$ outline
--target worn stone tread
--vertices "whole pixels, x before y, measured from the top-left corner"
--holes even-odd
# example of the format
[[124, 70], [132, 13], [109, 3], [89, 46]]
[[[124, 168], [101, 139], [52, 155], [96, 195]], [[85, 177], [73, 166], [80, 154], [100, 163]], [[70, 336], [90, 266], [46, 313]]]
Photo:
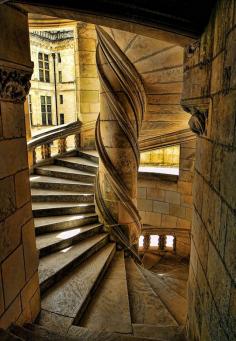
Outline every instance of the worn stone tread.
[[102, 247], [108, 242], [108, 235], [105, 233], [103, 233], [84, 240], [79, 243], [41, 258], [39, 265], [39, 278], [41, 291], [43, 292], [64, 276], [71, 270], [82, 262]]
[[72, 180], [56, 177], [58, 178], [48, 176], [40, 175], [36, 175], [34, 174], [30, 176], [30, 180], [31, 184], [33, 182], [53, 183], [67, 184], [78, 185], [87, 185], [92, 187], [93, 189], [93, 185], [89, 183], [86, 184], [85, 182], [81, 181]]
[[42, 307], [44, 310], [75, 319], [79, 318], [85, 310], [87, 305], [104, 274], [115, 252], [116, 247], [114, 243], [109, 243], [103, 247], [81, 264], [69, 274], [68, 274], [48, 291], [42, 300]]
[[79, 150], [81, 151], [77, 151], [77, 155], [82, 158], [91, 160], [96, 163], [100, 162], [99, 161], [99, 155], [97, 151], [95, 150]]
[[127, 258], [126, 263], [127, 279], [129, 296], [130, 300], [130, 306], [132, 323], [139, 324], [149, 324], [163, 326], [170, 326], [168, 325], [176, 326], [177, 322], [166, 308], [160, 299], [154, 292], [151, 287], [142, 274], [137, 266], [131, 258]]
[[180, 295], [175, 291], [170, 288], [162, 277], [157, 274], [145, 269], [141, 269], [142, 272], [154, 291], [161, 299], [172, 315], [178, 323], [180, 325], [184, 325], [186, 321], [187, 307], [187, 301], [184, 297]]
[[69, 168], [70, 167], [65, 167], [57, 165], [49, 165], [45, 166], [41, 166], [36, 168], [36, 171], [41, 169], [42, 170], [58, 172], [70, 173], [74, 174], [83, 175], [89, 176], [93, 178], [95, 177], [95, 175], [87, 172], [75, 169]]
[[151, 338], [158, 337], [158, 338], [170, 341], [182, 341], [186, 340], [184, 333], [184, 329], [183, 327], [175, 326], [167, 326], [165, 327], [147, 324], [132, 324], [134, 336]]
[[66, 161], [73, 163], [84, 165], [92, 166], [96, 168], [96, 170], [98, 166], [97, 163], [96, 163], [91, 160], [89, 160], [85, 158], [78, 156], [75, 156], [71, 157], [64, 157], [60, 158], [62, 157], [57, 158], [57, 160], [61, 160]]
[[42, 209], [62, 208], [75, 207], [81, 207], [94, 206], [94, 204], [88, 203], [82, 203], [70, 202], [66, 202], [60, 201], [62, 202], [38, 202], [32, 203], [32, 206], [33, 210]]
[[61, 195], [59, 196], [68, 195], [66, 196], [70, 195], [74, 196], [75, 195], [93, 196], [93, 194], [92, 193], [88, 193], [84, 192], [85, 193], [77, 192], [60, 190], [44, 189], [40, 189], [32, 188], [31, 190], [31, 194], [32, 196], [37, 195], [45, 196], [52, 195]]
[[73, 337], [77, 337], [77, 340], [86, 341], [166, 341], [166, 339], [154, 338], [155, 339], [142, 337], [141, 338], [131, 335], [124, 335], [117, 333], [113, 333], [102, 331], [87, 329], [89, 328], [80, 327], [72, 325], [69, 329], [67, 335]]
[[85, 214], [70, 215], [56, 216], [52, 216], [36, 218], [34, 219], [34, 223], [36, 228], [41, 226], [50, 225], [58, 223], [67, 223], [76, 221], [80, 222], [79, 221], [84, 218], [97, 216], [97, 214], [95, 213], [83, 213]]
[[18, 336], [13, 334], [10, 329], [8, 330], [0, 329], [0, 340], [3, 341], [24, 341], [24, 339], [22, 339], [22, 338]]
[[98, 223], [98, 217], [96, 213], [84, 213], [82, 214], [71, 215], [59, 216], [52, 216], [35, 218], [35, 231], [36, 235], [41, 235], [45, 233], [50, 233], [48, 232], [67, 230], [73, 228], [95, 223]]
[[[72, 340], [76, 340], [70, 337], [66, 337], [52, 332], [45, 329], [43, 331], [43, 328], [39, 329], [40, 327], [33, 325], [31, 326], [28, 324], [24, 326], [13, 325], [10, 329], [13, 333], [19, 337], [21, 339], [17, 338], [16, 340], [32, 341], [47, 341], [45, 340], [52, 341], [63, 341]], [[10, 339], [13, 340], [15, 339]]]
[[86, 203], [66, 202], [33, 202], [32, 205], [33, 214], [35, 218], [51, 216], [70, 215], [76, 214], [91, 213], [95, 213], [95, 204], [93, 203]]
[[115, 256], [109, 267], [107, 272], [92, 301], [79, 325], [87, 328], [93, 330], [122, 333], [126, 334], [128, 333], [132, 333], [132, 330], [130, 314], [128, 293], [126, 277], [126, 272], [124, 258], [124, 251], [118, 251]]
[[49, 233], [37, 236], [36, 239], [36, 246], [40, 253], [40, 256], [60, 250], [65, 248], [73, 244], [74, 244], [80, 240], [87, 238], [99, 232], [102, 228], [102, 224], [94, 224], [82, 226], [78, 228], [69, 229], [64, 231], [56, 232]]

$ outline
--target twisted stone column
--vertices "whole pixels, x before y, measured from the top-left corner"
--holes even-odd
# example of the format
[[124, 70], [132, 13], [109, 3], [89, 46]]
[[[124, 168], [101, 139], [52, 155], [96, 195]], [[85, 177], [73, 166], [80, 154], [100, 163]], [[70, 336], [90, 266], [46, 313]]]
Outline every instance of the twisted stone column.
[[100, 112], [96, 125], [96, 143], [98, 152], [100, 157], [99, 170], [97, 178], [96, 204], [106, 229], [110, 232], [123, 248], [129, 249], [135, 254], [135, 246], [137, 245], [141, 229], [140, 217], [136, 206], [137, 190], [137, 178], [139, 162], [139, 157], [138, 138], [145, 109], [146, 98], [144, 88], [140, 77], [134, 66], [119, 48], [114, 41], [101, 27], [97, 28], [98, 44], [96, 56], [99, 77], [101, 85]]

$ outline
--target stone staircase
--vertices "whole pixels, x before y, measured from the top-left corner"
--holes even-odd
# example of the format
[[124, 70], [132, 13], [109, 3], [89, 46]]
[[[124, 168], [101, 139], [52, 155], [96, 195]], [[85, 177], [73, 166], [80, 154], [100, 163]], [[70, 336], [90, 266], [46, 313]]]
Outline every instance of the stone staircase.
[[[94, 184], [98, 163], [98, 159], [93, 152], [76, 152], [67, 153], [64, 157], [50, 159], [49, 163], [36, 167], [34, 173], [31, 177], [32, 205], [35, 220], [36, 242], [39, 253], [39, 277], [42, 300], [40, 316], [34, 325], [30, 324], [21, 327], [14, 325], [7, 331], [0, 331], [0, 340], [86, 340], [100, 341], [143, 340], [173, 340], [177, 341], [185, 340], [183, 329], [184, 320], [178, 319], [165, 299], [165, 295], [180, 295], [169, 285], [167, 292], [163, 295], [163, 283], [155, 279], [156, 273], [152, 273], [137, 265], [132, 258], [125, 258], [124, 251], [117, 250], [115, 243], [110, 241], [109, 236], [103, 229], [103, 225], [99, 223], [98, 217], [95, 211], [94, 196]], [[159, 287], [162, 295], [158, 294]]]

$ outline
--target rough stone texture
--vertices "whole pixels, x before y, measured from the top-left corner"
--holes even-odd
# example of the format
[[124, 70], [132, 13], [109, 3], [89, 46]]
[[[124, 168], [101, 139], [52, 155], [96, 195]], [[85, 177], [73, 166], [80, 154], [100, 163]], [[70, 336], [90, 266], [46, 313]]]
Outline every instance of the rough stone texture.
[[[193, 169], [193, 165], [195, 157], [195, 139], [183, 142], [180, 145], [179, 176], [177, 182], [172, 182], [159, 177], [150, 179], [147, 177], [138, 180], [138, 206], [139, 212], [142, 218], [142, 222], [144, 226], [143, 233], [147, 234], [171, 234], [176, 236], [176, 253], [183, 256], [189, 256], [190, 252], [190, 233], [192, 217], [192, 191]], [[198, 189], [196, 195], [200, 195]]]
[[188, 297], [189, 303], [187, 328], [189, 340], [236, 340], [235, 301], [235, 287], [236, 281], [235, 260], [236, 238], [235, 230], [236, 224], [235, 207], [236, 199], [235, 195], [236, 169], [235, 90], [235, 56], [236, 50], [235, 39], [236, 35], [235, 18], [236, 0], [218, 1], [218, 2], [207, 27], [199, 42], [189, 54], [186, 49], [184, 64], [184, 81], [182, 103], [189, 108], [208, 109], [208, 116], [204, 133], [197, 138], [193, 205], [194, 205], [190, 272], [188, 288]]
[[[76, 66], [75, 70], [76, 74], [77, 101], [79, 104], [78, 118], [84, 123], [91, 122], [96, 120], [100, 110], [100, 103], [99, 94], [100, 86], [96, 66], [96, 60], [95, 56], [96, 52], [97, 38], [94, 25], [82, 23], [81, 22], [76, 24], [75, 33], [75, 62]], [[81, 146], [85, 149], [94, 149], [95, 145], [94, 130], [93, 126], [91, 130], [86, 131], [81, 134]]]
[[24, 285], [25, 279], [24, 262], [23, 253], [23, 249], [21, 245], [20, 247], [15, 250], [2, 264], [2, 272], [5, 301], [5, 305], [8, 307], [9, 305], [17, 295], [20, 291]]
[[[13, 322], [18, 321], [21, 325], [25, 322], [32, 322], [35, 318], [39, 311], [40, 306], [39, 299], [39, 291], [36, 299], [35, 293], [38, 288], [38, 283], [34, 284], [34, 290], [30, 291], [25, 295], [25, 288], [31, 285], [30, 278], [37, 274], [37, 266], [33, 256], [36, 254], [36, 247], [34, 237], [34, 227], [32, 223], [32, 213], [29, 184], [27, 156], [27, 149], [25, 133], [25, 122], [24, 105], [13, 101], [4, 101], [0, 100], [0, 158], [1, 162], [0, 173], [0, 201], [1, 205], [0, 212], [0, 266], [1, 270], [0, 283], [0, 328], [6, 328]], [[14, 70], [31, 72], [32, 68], [30, 57], [28, 27], [27, 16], [21, 12], [5, 5], [0, 5], [0, 29], [2, 33], [0, 47], [0, 68], [4, 70], [6, 63]]]

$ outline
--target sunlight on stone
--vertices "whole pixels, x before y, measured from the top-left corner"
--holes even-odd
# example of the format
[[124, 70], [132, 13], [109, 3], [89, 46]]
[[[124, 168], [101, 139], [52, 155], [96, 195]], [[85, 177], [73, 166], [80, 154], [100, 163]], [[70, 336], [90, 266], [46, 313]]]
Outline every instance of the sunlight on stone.
[[82, 215], [80, 215], [76, 216], [66, 217], [68, 221], [71, 221], [79, 218], [83, 218], [86, 216]]
[[60, 251], [60, 252], [65, 253], [69, 251], [72, 247], [73, 246], [71, 246], [67, 248]]
[[82, 231], [81, 230], [80, 228], [76, 229], [75, 229], [71, 231], [65, 231], [58, 234], [57, 237], [59, 239], [66, 239], [72, 237], [78, 233]]

